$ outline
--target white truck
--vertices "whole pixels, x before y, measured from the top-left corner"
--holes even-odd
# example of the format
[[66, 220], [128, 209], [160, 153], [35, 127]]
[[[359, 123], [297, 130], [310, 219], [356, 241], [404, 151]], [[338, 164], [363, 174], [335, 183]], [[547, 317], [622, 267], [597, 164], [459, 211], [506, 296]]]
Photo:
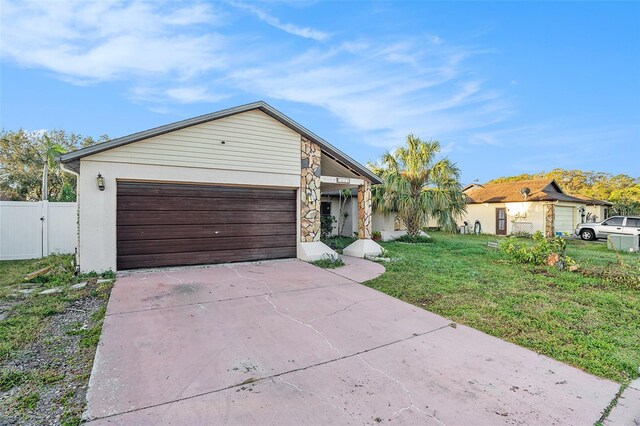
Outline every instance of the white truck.
[[640, 217], [618, 216], [613, 216], [603, 221], [595, 223], [585, 223], [579, 224], [575, 230], [575, 234], [584, 240], [606, 239], [610, 235], [640, 235]]

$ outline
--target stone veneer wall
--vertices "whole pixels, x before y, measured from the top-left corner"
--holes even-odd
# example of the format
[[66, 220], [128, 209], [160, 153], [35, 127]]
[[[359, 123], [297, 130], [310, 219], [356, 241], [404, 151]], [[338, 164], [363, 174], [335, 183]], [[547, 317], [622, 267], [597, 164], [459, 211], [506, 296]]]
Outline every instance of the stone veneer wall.
[[551, 204], [547, 204], [545, 207], [545, 237], [550, 238], [555, 237], [555, 226], [554, 228], [555, 220], [555, 206]]
[[365, 180], [363, 184], [358, 187], [358, 193], [357, 197], [358, 201], [358, 239], [371, 239], [372, 235], [372, 217], [371, 194], [371, 185], [369, 181]]
[[320, 212], [321, 194], [320, 187], [321, 165], [321, 150], [318, 145], [302, 137], [301, 144], [301, 176], [300, 199], [300, 238], [301, 242], [312, 242], [320, 240]]

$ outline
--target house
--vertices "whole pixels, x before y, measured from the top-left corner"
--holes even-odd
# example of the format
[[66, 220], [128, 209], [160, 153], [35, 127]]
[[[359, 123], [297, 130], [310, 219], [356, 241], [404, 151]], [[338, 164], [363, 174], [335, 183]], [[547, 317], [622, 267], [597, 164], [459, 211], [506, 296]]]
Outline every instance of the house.
[[573, 233], [578, 223], [605, 219], [608, 213], [608, 208], [611, 204], [603, 201], [581, 196], [570, 195], [564, 192], [555, 180], [538, 179], [522, 181], [468, 185], [463, 190], [467, 198], [467, 211], [462, 220], [467, 223], [472, 229], [479, 224], [482, 233], [501, 235], [520, 234], [531, 234], [539, 230], [548, 236], [558, 233]]
[[349, 189], [357, 191], [357, 239], [343, 254], [363, 257], [380, 253], [380, 247], [371, 240], [371, 185], [382, 182], [375, 174], [324, 140], [264, 102], [260, 101], [181, 121], [105, 142], [62, 155], [59, 159], [65, 171], [78, 175], [78, 211], [79, 227], [78, 260], [81, 272], [259, 260], [296, 257], [310, 261], [335, 253], [320, 241], [321, 193]]
[[581, 214], [580, 223], [591, 222], [598, 222], [604, 220], [610, 216], [610, 210], [613, 205], [613, 203], [606, 201], [597, 199], [579, 194], [571, 194], [572, 196], [580, 199], [587, 203], [585, 209]]

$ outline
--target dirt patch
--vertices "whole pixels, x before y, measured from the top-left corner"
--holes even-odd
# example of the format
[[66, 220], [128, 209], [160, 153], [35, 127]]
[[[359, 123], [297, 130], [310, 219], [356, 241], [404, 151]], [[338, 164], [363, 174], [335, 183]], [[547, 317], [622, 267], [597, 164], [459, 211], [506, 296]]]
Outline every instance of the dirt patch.
[[66, 302], [63, 311], [46, 318], [46, 324], [34, 342], [12, 353], [8, 358], [0, 361], [0, 424], [41, 425], [74, 425], [80, 423], [80, 418], [85, 406], [85, 397], [95, 352], [110, 287], [101, 286], [99, 290], [94, 282], [79, 291], [74, 299]]

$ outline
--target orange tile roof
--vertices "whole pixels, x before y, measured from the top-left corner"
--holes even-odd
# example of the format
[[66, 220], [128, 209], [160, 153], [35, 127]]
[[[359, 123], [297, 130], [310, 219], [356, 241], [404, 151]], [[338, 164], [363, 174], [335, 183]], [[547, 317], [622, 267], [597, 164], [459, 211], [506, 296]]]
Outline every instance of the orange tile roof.
[[[490, 203], [512, 202], [535, 201], [564, 201], [584, 203], [584, 200], [572, 196], [564, 193], [557, 183], [554, 180], [544, 179], [517, 181], [498, 183], [492, 183], [481, 185], [469, 185], [464, 188], [464, 192], [467, 197], [467, 204]], [[530, 192], [526, 197], [520, 192], [524, 188], [529, 188]]]

